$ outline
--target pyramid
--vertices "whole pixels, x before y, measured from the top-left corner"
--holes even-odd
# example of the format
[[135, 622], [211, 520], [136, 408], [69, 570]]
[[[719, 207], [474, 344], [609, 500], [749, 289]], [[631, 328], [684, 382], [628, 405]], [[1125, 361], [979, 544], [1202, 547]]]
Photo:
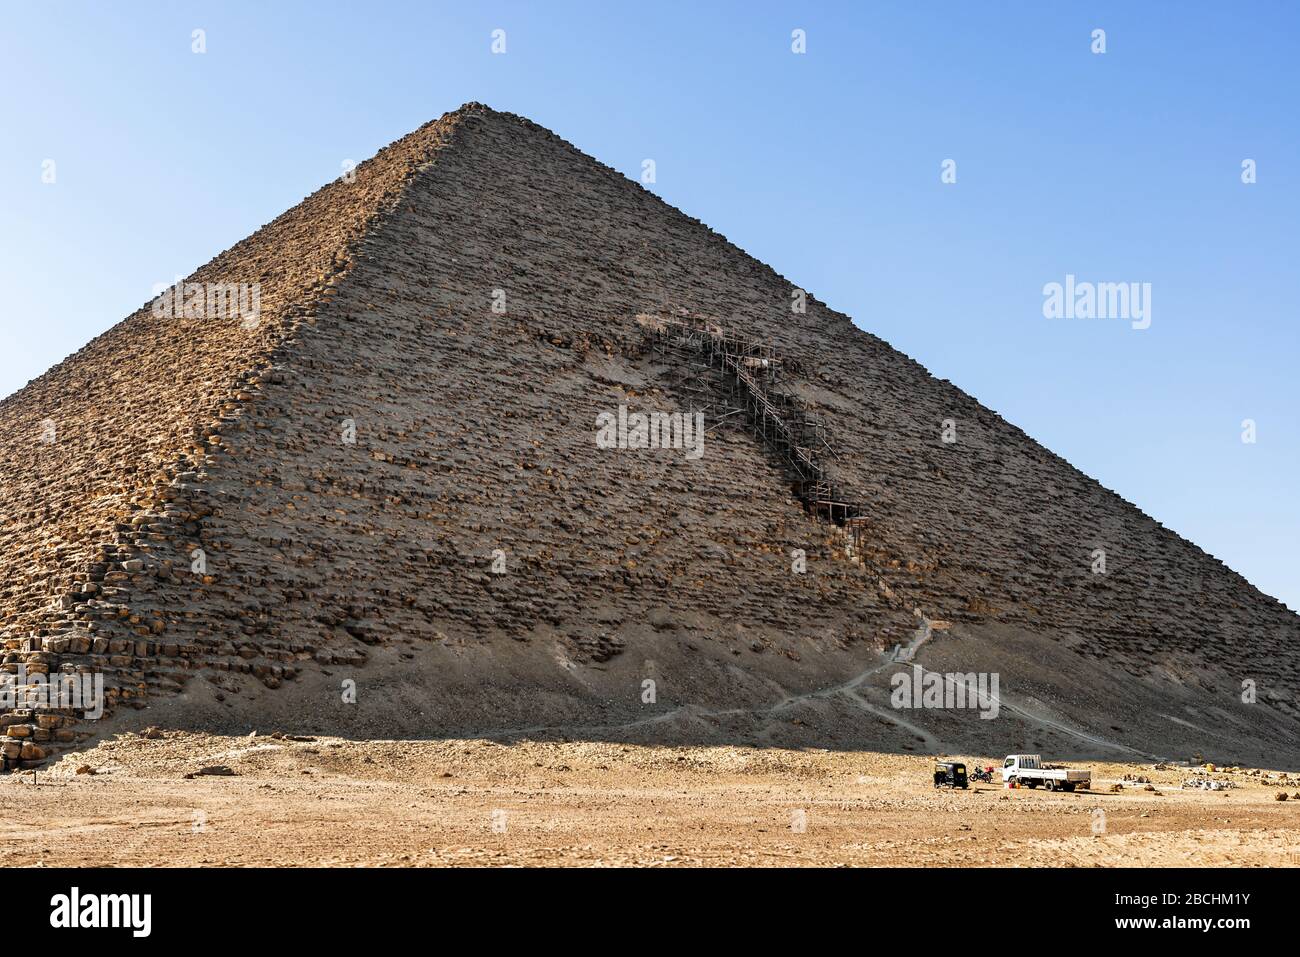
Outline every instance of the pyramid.
[[[529, 120], [470, 103], [401, 139], [196, 271], [161, 310], [157, 298], [0, 404], [0, 597], [5, 672], [18, 676], [102, 676], [105, 714], [12, 701], [0, 721], [5, 768], [26, 768], [113, 730], [150, 724], [218, 730], [270, 724], [356, 736], [547, 736], [666, 742], [718, 741], [933, 752], [1218, 756], [1220, 760], [1296, 761], [1300, 618], [1001, 418], [683, 213]], [[914, 669], [999, 676], [998, 720], [971, 710], [892, 707], [893, 676]], [[689, 424], [700, 410], [706, 429], [693, 448], [607, 448], [598, 426], [658, 413]], [[211, 289], [255, 288], [253, 313], [210, 315]]]

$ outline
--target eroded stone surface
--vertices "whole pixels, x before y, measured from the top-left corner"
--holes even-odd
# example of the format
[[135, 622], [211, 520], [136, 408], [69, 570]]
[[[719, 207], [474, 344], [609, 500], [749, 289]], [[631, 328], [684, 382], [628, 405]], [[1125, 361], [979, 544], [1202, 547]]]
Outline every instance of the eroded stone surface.
[[[1234, 720], [1267, 724], [1270, 742], [1295, 734], [1299, 618], [1228, 569], [1056, 457], [976, 401], [810, 297], [805, 316], [790, 313], [791, 284], [710, 230], [531, 122], [472, 104], [411, 134], [200, 269], [191, 281], [261, 283], [262, 321], [254, 331], [229, 321], [154, 318], [146, 307], [0, 404], [0, 591], [6, 669], [104, 672], [113, 705], [138, 705], [201, 672], [216, 684], [227, 671], [276, 687], [308, 668], [358, 664], [395, 637], [472, 646], [507, 640], [553, 644], [575, 663], [603, 663], [625, 652], [631, 623], [690, 633], [714, 629], [733, 649], [737, 668], [771, 649], [797, 658], [792, 636], [867, 655], [905, 640], [918, 626], [909, 608], [971, 630], [998, 625], [1047, 638], [1135, 683], [1191, 689], [1222, 710], [1236, 708], [1242, 679], [1257, 680], [1262, 703]], [[780, 468], [744, 430], [722, 426], [709, 433], [704, 457], [597, 449], [595, 416], [620, 406], [672, 412], [681, 400], [672, 371], [655, 364], [636, 316], [686, 313], [775, 345], [809, 371], [794, 389], [831, 427], [836, 482], [871, 507], [870, 563], [885, 572], [893, 601], [842, 554], [843, 539], [799, 510]], [[88, 732], [70, 716], [10, 712], [0, 744], [9, 767], [31, 763]], [[792, 550], [805, 549], [813, 574], [792, 574]], [[940, 441], [942, 420], [958, 421], [959, 442]], [[1093, 549], [1107, 550], [1108, 574], [1092, 574]], [[199, 548], [207, 568], [191, 570]]]

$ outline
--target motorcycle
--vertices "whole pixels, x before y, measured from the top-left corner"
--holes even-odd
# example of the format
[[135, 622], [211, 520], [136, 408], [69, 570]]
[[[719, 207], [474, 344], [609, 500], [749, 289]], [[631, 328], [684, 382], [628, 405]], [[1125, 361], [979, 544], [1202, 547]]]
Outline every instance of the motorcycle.
[[992, 783], [992, 776], [993, 768], [990, 766], [983, 768], [975, 767], [971, 773], [971, 779], [975, 781], [981, 781], [987, 783]]

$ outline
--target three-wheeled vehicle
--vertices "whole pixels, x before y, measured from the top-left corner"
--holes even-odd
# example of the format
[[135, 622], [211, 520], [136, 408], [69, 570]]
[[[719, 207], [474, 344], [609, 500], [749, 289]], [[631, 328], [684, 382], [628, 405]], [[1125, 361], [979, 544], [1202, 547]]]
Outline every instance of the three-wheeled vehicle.
[[959, 762], [939, 761], [935, 763], [934, 778], [934, 788], [944, 787], [968, 789], [967, 771], [965, 765]]

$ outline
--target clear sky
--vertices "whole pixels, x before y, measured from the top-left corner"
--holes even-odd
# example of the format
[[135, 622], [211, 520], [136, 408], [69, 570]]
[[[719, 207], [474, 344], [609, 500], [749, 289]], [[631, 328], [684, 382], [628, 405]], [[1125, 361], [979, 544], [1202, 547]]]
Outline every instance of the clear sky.
[[[526, 115], [633, 178], [654, 158], [658, 193], [964, 390], [1293, 608], [1300, 608], [1300, 409], [1297, 404], [1297, 281], [1300, 270], [1300, 5], [1287, 3], [574, 3], [292, 3], [277, 2], [0, 4], [0, 266], [0, 394], [9, 394], [150, 299], [155, 284], [192, 271], [379, 147], [470, 99]], [[1151, 327], [1139, 330], [1124, 320], [1045, 319], [1043, 287], [1070, 274], [1082, 281], [1151, 283]], [[792, 53], [792, 30], [806, 30], [806, 54]], [[941, 163], [956, 161], [956, 183], [941, 183]], [[1243, 160], [1255, 160], [1257, 182], [1242, 183]], [[1242, 442], [1243, 419], [1255, 420], [1257, 442]], [[505, 30], [506, 53], [491, 52], [494, 29]], [[193, 30], [205, 30], [206, 53], [193, 53]], [[1105, 30], [1105, 53], [1092, 53], [1094, 29]]]

